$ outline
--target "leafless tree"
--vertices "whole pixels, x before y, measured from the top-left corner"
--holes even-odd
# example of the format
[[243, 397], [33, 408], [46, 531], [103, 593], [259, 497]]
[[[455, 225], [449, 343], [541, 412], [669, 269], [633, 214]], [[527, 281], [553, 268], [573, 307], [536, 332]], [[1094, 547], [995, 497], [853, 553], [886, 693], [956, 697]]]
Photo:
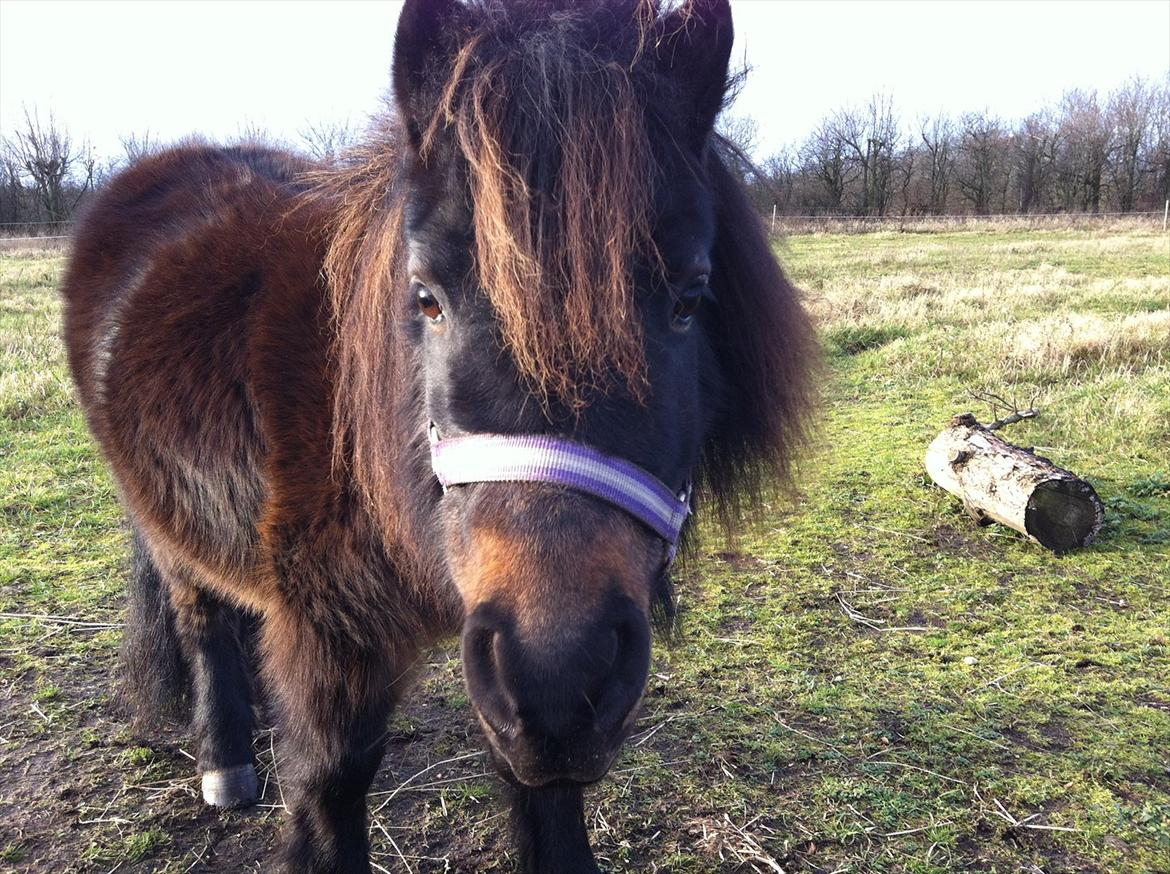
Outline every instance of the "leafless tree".
[[895, 161], [896, 173], [901, 204], [901, 215], [905, 216], [909, 214], [922, 212], [922, 210], [913, 193], [913, 189], [918, 169], [918, 163], [919, 153], [912, 139], [908, 140], [897, 155]]
[[132, 164], [145, 157], [161, 151], [162, 145], [158, 138], [148, 129], [140, 134], [132, 133], [121, 136], [120, 141], [124, 154], [125, 164]]
[[9, 148], [9, 142], [4, 142], [4, 147], [0, 152], [0, 222], [4, 225], [14, 225], [26, 219], [28, 212], [28, 193], [23, 181], [21, 166], [14, 151]]
[[833, 119], [823, 119], [815, 131], [800, 148], [799, 154], [806, 173], [817, 183], [818, 193], [817, 206], [823, 206], [829, 213], [840, 213], [843, 207], [845, 191], [853, 178], [854, 170], [850, 162], [849, 149]]
[[758, 125], [754, 118], [746, 115], [732, 115], [721, 117], [717, 127], [717, 133], [749, 157], [754, 155], [758, 146]]
[[780, 213], [786, 214], [792, 211], [800, 177], [799, 159], [792, 149], [785, 148], [771, 155], [763, 164], [762, 170], [770, 181], [773, 190], [771, 199], [763, 202], [761, 207], [769, 208], [769, 203], [774, 204]]
[[924, 172], [929, 183], [929, 196], [928, 209], [931, 214], [938, 215], [946, 213], [951, 180], [953, 176], [956, 147], [956, 137], [954, 125], [950, 118], [940, 113], [932, 118], [923, 119], [919, 127], [920, 136], [924, 151]]
[[1017, 207], [1020, 214], [1045, 209], [1045, 200], [1055, 166], [1058, 135], [1055, 122], [1047, 111], [1033, 114], [1024, 119], [1014, 137], [1014, 152]]
[[1006, 174], [1006, 150], [1007, 138], [1001, 121], [985, 112], [965, 113], [960, 120], [960, 128], [956, 180], [963, 195], [970, 203], [975, 213], [982, 215], [991, 213], [997, 196], [1001, 194], [1005, 186]]
[[329, 122], [311, 122], [299, 131], [300, 142], [313, 158], [328, 163], [336, 161], [357, 139], [357, 134], [347, 121], [333, 121]]
[[1153, 90], [1151, 120], [1146, 170], [1152, 180], [1151, 191], [1153, 204], [1163, 204], [1170, 196], [1170, 74], [1169, 72]]
[[1062, 101], [1059, 128], [1060, 141], [1056, 162], [1058, 183], [1060, 187], [1064, 208], [1096, 213], [1100, 211], [1105, 173], [1111, 150], [1111, 132], [1095, 91], [1073, 90], [1066, 93]]
[[283, 147], [287, 144], [279, 137], [273, 134], [269, 128], [263, 124], [251, 119], [246, 119], [238, 125], [237, 133], [230, 141], [236, 145], [255, 146]]
[[1106, 110], [1107, 116], [1106, 122], [1110, 129], [1114, 147], [1110, 164], [1111, 182], [1116, 193], [1118, 209], [1123, 212], [1133, 211], [1138, 197], [1142, 173], [1143, 147], [1147, 145], [1155, 96], [1149, 83], [1141, 77], [1134, 77], [1111, 94]]
[[891, 197], [894, 172], [894, 157], [900, 142], [899, 124], [891, 96], [876, 93], [865, 108], [857, 110], [843, 110], [836, 115], [835, 123], [840, 137], [850, 151], [852, 160], [860, 170], [861, 184], [859, 211], [862, 215], [885, 215]]
[[59, 222], [68, 219], [80, 199], [95, 182], [97, 163], [92, 151], [87, 145], [76, 146], [67, 131], [58, 125], [51, 112], [44, 124], [35, 110], [31, 112], [25, 109], [23, 126], [4, 142], [4, 150], [12, 162], [31, 183], [44, 216], [48, 221]]
[[755, 120], [745, 115], [734, 115], [719, 119], [716, 132], [723, 141], [724, 151], [730, 161], [730, 166], [750, 189], [754, 184], [767, 188], [769, 184], [767, 178], [761, 178], [761, 172], [755, 162], [753, 157], [757, 147], [758, 126]]

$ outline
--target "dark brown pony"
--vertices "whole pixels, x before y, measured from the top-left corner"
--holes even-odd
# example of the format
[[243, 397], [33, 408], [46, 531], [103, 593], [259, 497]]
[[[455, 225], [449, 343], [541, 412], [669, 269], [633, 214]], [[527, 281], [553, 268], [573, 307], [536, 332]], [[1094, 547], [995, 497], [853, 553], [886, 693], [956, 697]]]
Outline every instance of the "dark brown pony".
[[408, 0], [398, 26], [394, 68], [396, 109], [340, 167], [328, 170], [271, 149], [184, 147], [142, 161], [110, 183], [78, 230], [64, 289], [69, 359], [90, 424], [112, 468], [136, 536], [125, 652], [131, 681], [155, 704], [181, 678], [193, 704], [205, 798], [218, 806], [246, 805], [257, 798], [252, 750], [253, 656], [279, 716], [283, 793], [290, 811], [283, 857], [293, 871], [367, 871], [366, 792], [381, 759], [386, 721], [421, 650], [462, 629], [465, 677], [492, 756], [512, 795], [513, 824], [525, 872], [596, 872], [582, 817], [582, 787], [605, 775], [632, 723], [646, 682], [653, 611], [672, 607], [661, 539], [630, 514], [579, 492], [543, 483], [482, 483], [441, 490], [430, 469], [427, 432], [561, 435], [630, 461], [669, 484], [694, 480], [694, 499], [728, 520], [768, 482], [783, 477], [806, 420], [813, 343], [808, 322], [711, 130], [726, 92], [732, 31], [728, 0], [698, 0], [666, 12], [653, 0]]

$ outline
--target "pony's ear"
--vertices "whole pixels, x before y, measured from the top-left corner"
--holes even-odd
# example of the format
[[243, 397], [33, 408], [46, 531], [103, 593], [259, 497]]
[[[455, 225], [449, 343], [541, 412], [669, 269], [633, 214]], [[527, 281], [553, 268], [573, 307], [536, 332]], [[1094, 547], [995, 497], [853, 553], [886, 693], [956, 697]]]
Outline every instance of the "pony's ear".
[[396, 108], [405, 125], [412, 146], [417, 150], [437, 108], [438, 93], [452, 63], [451, 37], [463, 7], [455, 0], [406, 0], [398, 21], [394, 45], [393, 86]]
[[722, 106], [728, 82], [728, 69], [733, 40], [732, 18], [729, 0], [688, 0], [685, 4], [667, 15], [659, 23], [659, 37], [656, 42], [656, 56], [661, 67], [674, 83], [677, 93], [685, 103], [685, 124], [696, 145], [704, 143]]

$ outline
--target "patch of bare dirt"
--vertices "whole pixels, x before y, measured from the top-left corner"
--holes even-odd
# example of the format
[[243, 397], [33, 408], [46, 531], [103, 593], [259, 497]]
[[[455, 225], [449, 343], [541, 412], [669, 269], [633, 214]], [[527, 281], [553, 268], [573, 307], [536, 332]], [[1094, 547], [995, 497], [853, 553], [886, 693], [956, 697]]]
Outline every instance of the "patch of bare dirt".
[[[112, 693], [118, 660], [112, 650], [98, 652], [92, 661], [42, 671], [40, 680], [59, 689], [50, 701], [39, 701], [31, 683], [12, 683], [5, 698], [0, 733], [0, 872], [41, 872], [272, 871], [283, 813], [271, 731], [258, 732], [256, 746], [264, 794], [259, 805], [243, 811], [216, 811], [202, 803], [189, 732], [176, 726], [138, 735]], [[425, 672], [392, 723], [385, 760], [370, 793], [372, 858], [387, 869], [401, 868], [400, 849], [415, 872], [511, 870], [504, 818], [494, 776], [486, 776], [479, 734], [469, 708], [460, 705], [461, 687], [450, 682], [450, 669], [440, 666]], [[467, 808], [457, 828], [448, 828], [436, 813], [443, 804]]]

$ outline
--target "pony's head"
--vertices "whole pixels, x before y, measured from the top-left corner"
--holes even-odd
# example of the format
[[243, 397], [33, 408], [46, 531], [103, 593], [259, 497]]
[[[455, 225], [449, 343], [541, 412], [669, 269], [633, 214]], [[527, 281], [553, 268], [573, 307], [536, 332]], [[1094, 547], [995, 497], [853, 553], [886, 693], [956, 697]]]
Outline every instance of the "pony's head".
[[[464, 604], [463, 657], [469, 694], [504, 775], [527, 785], [598, 779], [606, 772], [632, 723], [649, 671], [652, 613], [671, 604], [665, 540], [636, 515], [577, 489], [547, 482], [469, 482], [443, 491], [429, 527], [403, 523], [393, 469], [424, 459], [428, 428], [446, 440], [474, 435], [532, 435], [569, 440], [636, 466], [676, 492], [688, 487], [730, 519], [738, 499], [780, 474], [803, 431], [812, 345], [807, 320], [771, 254], [762, 226], [723, 160], [712, 128], [726, 93], [733, 28], [727, 0], [696, 0], [664, 13], [653, 0], [407, 1], [398, 26], [394, 68], [397, 148], [393, 155], [371, 152], [361, 172], [375, 180], [350, 206], [329, 263], [340, 318], [338, 428], [361, 485], [389, 528], [397, 527], [419, 552], [438, 552]], [[414, 451], [409, 462], [385, 411], [396, 397]]]

